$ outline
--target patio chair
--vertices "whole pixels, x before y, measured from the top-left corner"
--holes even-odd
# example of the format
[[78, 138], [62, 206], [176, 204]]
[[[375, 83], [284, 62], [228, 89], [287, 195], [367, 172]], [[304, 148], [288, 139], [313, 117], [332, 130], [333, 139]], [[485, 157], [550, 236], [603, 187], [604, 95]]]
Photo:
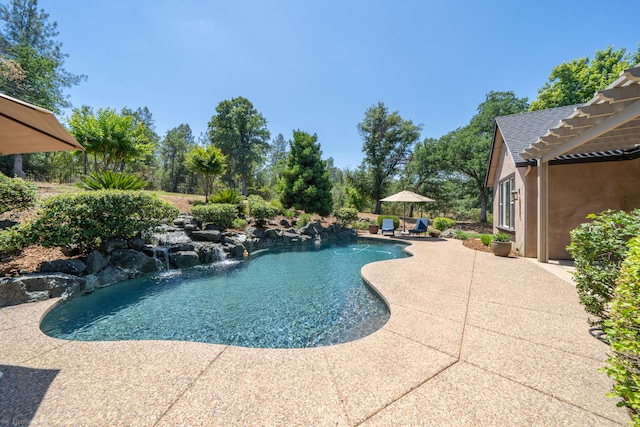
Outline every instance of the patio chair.
[[414, 234], [418, 234], [424, 233], [426, 234], [428, 230], [428, 221], [430, 221], [426, 218], [418, 218], [415, 227], [416, 228], [408, 230], [409, 233]]
[[393, 219], [383, 219], [381, 229], [382, 234], [383, 236], [385, 232], [391, 232], [392, 235], [396, 235], [395, 234], [394, 222]]

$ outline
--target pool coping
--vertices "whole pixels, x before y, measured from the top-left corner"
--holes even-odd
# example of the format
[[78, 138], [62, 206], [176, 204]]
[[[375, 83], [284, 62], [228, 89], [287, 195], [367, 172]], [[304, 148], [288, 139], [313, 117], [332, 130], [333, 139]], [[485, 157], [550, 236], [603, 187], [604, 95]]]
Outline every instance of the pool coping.
[[12, 397], [0, 404], [0, 422], [40, 425], [283, 425], [623, 425], [629, 420], [625, 411], [605, 396], [612, 384], [601, 371], [608, 348], [588, 334], [587, 316], [579, 304], [574, 286], [525, 259], [496, 257], [463, 247], [460, 241], [425, 237], [395, 238], [366, 235], [367, 239], [394, 240], [411, 245], [405, 249], [414, 256], [368, 264], [362, 268], [363, 279], [379, 293], [391, 310], [390, 319], [382, 329], [359, 340], [333, 346], [304, 349], [254, 349], [211, 344], [164, 341], [77, 342], [49, 338], [38, 329], [39, 320], [57, 301], [53, 300], [0, 308], [0, 395]]

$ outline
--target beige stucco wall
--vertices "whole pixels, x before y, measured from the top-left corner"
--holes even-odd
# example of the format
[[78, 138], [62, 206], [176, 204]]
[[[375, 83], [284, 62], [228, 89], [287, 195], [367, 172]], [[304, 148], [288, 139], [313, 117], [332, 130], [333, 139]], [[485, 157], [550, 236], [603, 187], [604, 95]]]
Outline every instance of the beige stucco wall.
[[[626, 161], [598, 162], [558, 165], [550, 165], [549, 170], [549, 257], [553, 259], [569, 259], [570, 255], [565, 248], [570, 242], [569, 232], [585, 221], [588, 214], [601, 212], [608, 209], [619, 210], [629, 210], [640, 208], [640, 159]], [[494, 218], [494, 232], [505, 231], [498, 228], [499, 216], [499, 182], [513, 174], [515, 178], [515, 187], [519, 194], [518, 199], [515, 203], [515, 227], [511, 232], [514, 236], [514, 245], [520, 256], [537, 257], [537, 168], [516, 168], [501, 138], [497, 142], [500, 146], [495, 178], [492, 184], [494, 192], [493, 208]]]
[[[571, 259], [565, 248], [570, 242], [570, 231], [585, 221], [588, 214], [601, 212], [608, 209], [619, 210], [631, 210], [640, 207], [640, 159], [627, 161], [597, 162], [562, 165], [550, 165], [549, 170], [549, 257], [553, 259]], [[536, 257], [537, 247], [537, 168], [533, 167], [527, 178], [527, 191], [526, 195], [527, 217], [524, 255], [528, 257]]]

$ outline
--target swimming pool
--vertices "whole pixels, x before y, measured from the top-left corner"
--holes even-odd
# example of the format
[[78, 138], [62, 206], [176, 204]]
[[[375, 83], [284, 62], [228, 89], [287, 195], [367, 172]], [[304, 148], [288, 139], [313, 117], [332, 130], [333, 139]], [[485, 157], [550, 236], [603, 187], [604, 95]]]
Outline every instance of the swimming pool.
[[176, 270], [144, 278], [132, 280], [98, 290], [91, 294], [62, 303], [45, 316], [40, 326], [44, 333], [56, 338], [87, 341], [123, 340], [178, 340], [263, 348], [301, 348], [331, 345], [358, 339], [374, 332], [384, 325], [389, 317], [388, 306], [364, 282], [360, 274], [361, 266], [371, 262], [408, 256], [400, 244], [372, 242], [293, 251], [266, 251], [243, 261], [229, 261], [182, 271]]

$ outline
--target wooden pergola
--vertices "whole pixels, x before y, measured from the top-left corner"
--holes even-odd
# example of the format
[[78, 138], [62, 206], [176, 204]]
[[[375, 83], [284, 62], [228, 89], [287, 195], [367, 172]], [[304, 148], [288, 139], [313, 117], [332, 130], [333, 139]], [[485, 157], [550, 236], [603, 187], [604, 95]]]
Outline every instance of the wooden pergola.
[[591, 100], [582, 106], [576, 108], [572, 114], [542, 136], [520, 154], [522, 158], [537, 161], [537, 178], [538, 196], [537, 259], [541, 262], [548, 262], [548, 169], [550, 161], [560, 156], [573, 155], [584, 155], [601, 152], [634, 150], [640, 148], [640, 63], [634, 67], [622, 72], [619, 78], [605, 89], [597, 92]]

